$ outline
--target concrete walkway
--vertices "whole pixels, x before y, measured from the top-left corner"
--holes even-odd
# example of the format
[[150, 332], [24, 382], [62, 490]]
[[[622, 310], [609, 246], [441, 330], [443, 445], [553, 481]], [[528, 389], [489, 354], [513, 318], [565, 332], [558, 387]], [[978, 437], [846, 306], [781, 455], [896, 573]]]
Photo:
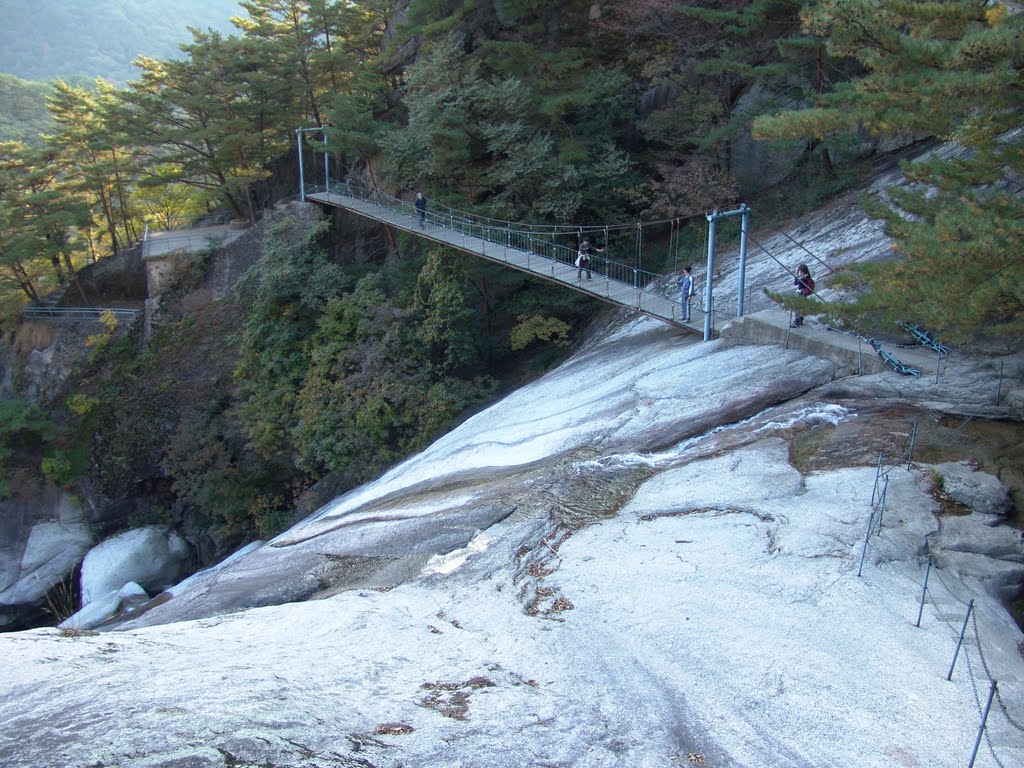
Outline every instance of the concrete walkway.
[[[763, 344], [803, 350], [812, 355], [832, 360], [854, 373], [896, 372], [885, 363], [874, 349], [859, 336], [828, 328], [808, 318], [801, 328], [790, 328], [789, 313], [779, 309], [766, 309], [731, 321], [722, 329], [721, 338], [736, 344]], [[880, 346], [905, 365], [919, 370], [922, 376], [934, 375], [938, 364], [942, 371], [945, 367], [945, 357], [941, 358], [933, 351], [922, 345], [913, 345], [908, 335], [908, 344], [898, 346], [883, 341]]]
[[227, 245], [248, 230], [235, 228], [228, 224], [223, 224], [184, 230], [173, 230], [158, 232], [151, 232], [144, 243], [142, 259], [157, 258], [175, 252], [193, 253], [215, 245]]

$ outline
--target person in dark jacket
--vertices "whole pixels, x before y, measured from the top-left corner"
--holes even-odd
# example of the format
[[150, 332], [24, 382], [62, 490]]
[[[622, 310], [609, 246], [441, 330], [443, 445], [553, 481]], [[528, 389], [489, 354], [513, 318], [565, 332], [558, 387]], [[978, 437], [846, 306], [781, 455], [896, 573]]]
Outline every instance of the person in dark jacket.
[[587, 273], [587, 280], [591, 279], [590, 261], [593, 251], [603, 252], [603, 249], [595, 248], [591, 245], [588, 238], [584, 238], [579, 248], [577, 257], [574, 264], [578, 267], [577, 278], [579, 281], [582, 277], [582, 273], [585, 269]]
[[416, 211], [420, 227], [425, 229], [425, 222], [427, 206], [427, 202], [421, 191], [417, 192], [414, 206]]
[[[802, 263], [798, 266], [793, 283], [796, 287], [797, 293], [806, 296], [811, 296], [814, 292], [815, 284], [807, 265]], [[794, 319], [790, 326], [796, 328], [802, 327], [805, 316], [795, 311]]]

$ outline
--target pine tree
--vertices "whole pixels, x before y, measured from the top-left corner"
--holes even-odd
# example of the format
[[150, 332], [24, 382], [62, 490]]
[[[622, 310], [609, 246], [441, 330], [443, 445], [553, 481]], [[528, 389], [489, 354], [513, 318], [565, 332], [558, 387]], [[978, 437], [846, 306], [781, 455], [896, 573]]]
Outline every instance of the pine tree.
[[128, 200], [128, 188], [136, 173], [131, 155], [120, 143], [109, 114], [115, 103], [114, 89], [108, 84], [98, 80], [96, 92], [90, 92], [59, 80], [54, 83], [54, 91], [47, 104], [57, 130], [46, 137], [47, 144], [56, 151], [64, 170], [67, 187], [94, 201], [100, 219], [104, 222], [111, 250], [115, 253], [138, 238]]
[[90, 206], [72, 186], [66, 185], [58, 155], [51, 149], [33, 149], [17, 143], [0, 144], [0, 218], [10, 237], [10, 256], [4, 260], [9, 266], [9, 273], [27, 294], [34, 294], [39, 271], [30, 265], [49, 262], [56, 280], [70, 279], [82, 300], [87, 300], [79, 281], [73, 256], [84, 248], [78, 234], [92, 226]]
[[150, 166], [176, 167], [176, 181], [215, 193], [238, 218], [255, 221], [259, 215], [258, 184], [269, 177], [268, 162], [290, 150], [289, 127], [299, 120], [282, 94], [288, 89], [284, 81], [267, 73], [262, 66], [262, 48], [247, 40], [192, 30], [194, 42], [182, 46], [185, 59], [164, 61], [141, 57], [137, 61], [143, 76], [119, 94], [122, 104], [118, 119]]
[[836, 283], [862, 288], [857, 298], [836, 312], [848, 322], [860, 325], [912, 319], [957, 342], [981, 329], [1008, 336], [1024, 332], [1024, 204], [1017, 188], [1024, 169], [1024, 133], [1019, 129], [1024, 97], [1020, 70], [1024, 57], [1024, 16], [1005, 5], [973, 2], [908, 2], [904, 0], [822, 0], [810, 7], [804, 17], [805, 29], [825, 40], [831, 55], [852, 57], [864, 67], [864, 75], [822, 95], [814, 108], [758, 120], [757, 135], [768, 138], [823, 137], [856, 128], [878, 136], [897, 134], [932, 137], [955, 143], [961, 150], [951, 158], [938, 154], [926, 161], [902, 166], [912, 187], [891, 191], [888, 202], [873, 202], [869, 212], [885, 219], [898, 258], [854, 269]]

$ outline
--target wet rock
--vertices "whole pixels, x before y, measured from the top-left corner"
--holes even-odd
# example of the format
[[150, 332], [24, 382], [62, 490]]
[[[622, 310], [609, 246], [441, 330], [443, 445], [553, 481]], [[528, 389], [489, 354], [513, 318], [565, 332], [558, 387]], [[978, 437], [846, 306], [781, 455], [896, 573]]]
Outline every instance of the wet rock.
[[954, 462], [935, 465], [931, 468], [942, 477], [942, 488], [952, 499], [977, 513], [994, 517], [988, 523], [993, 526], [1012, 509], [1012, 501], [1007, 489], [999, 479], [988, 473], [976, 470], [966, 462]]

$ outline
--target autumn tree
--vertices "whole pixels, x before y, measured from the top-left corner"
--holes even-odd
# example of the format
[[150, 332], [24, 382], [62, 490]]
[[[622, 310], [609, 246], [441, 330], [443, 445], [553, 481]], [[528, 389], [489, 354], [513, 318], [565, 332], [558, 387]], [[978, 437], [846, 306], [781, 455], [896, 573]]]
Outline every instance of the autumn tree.
[[30, 209], [22, 203], [24, 192], [23, 183], [28, 172], [28, 158], [31, 152], [25, 145], [18, 142], [2, 142], [0, 146], [0, 240], [5, 245], [0, 252], [0, 287], [4, 290], [5, 298], [10, 296], [11, 291], [21, 295], [21, 303], [27, 298], [31, 302], [39, 302], [39, 285], [45, 278], [49, 266], [42, 257], [29, 216]]
[[67, 276], [73, 283], [81, 299], [85, 301], [86, 297], [77, 277], [74, 255], [84, 249], [80, 233], [93, 225], [90, 206], [67, 180], [57, 154], [51, 148], [34, 149], [18, 143], [0, 144], [0, 225], [4, 226], [10, 239], [7, 256], [3, 259], [9, 276], [29, 297], [35, 293], [37, 282], [32, 276], [39, 274], [38, 263], [48, 263], [52, 268], [54, 278], [58, 281]]

